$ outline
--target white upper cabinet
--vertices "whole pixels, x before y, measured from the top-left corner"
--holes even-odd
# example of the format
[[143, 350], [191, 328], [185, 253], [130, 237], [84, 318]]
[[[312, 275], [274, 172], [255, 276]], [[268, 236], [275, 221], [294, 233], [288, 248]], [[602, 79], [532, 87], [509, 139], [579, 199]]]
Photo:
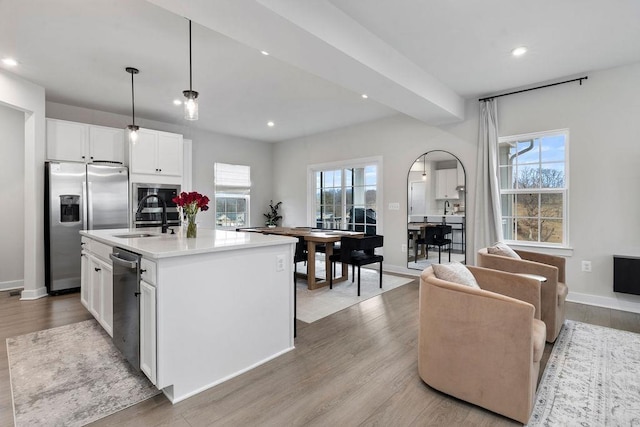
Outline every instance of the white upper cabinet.
[[459, 194], [456, 188], [458, 184], [458, 176], [456, 167], [449, 169], [444, 169], [436, 170], [436, 177], [435, 181], [436, 187], [436, 199], [444, 200], [459, 199]]
[[148, 174], [154, 174], [158, 173], [157, 160], [157, 149], [158, 145], [157, 140], [157, 132], [144, 129], [140, 129], [138, 132], [138, 136], [136, 141], [130, 143], [130, 163], [131, 173]]
[[124, 163], [124, 130], [54, 119], [46, 119], [47, 131], [47, 159], [51, 160], [80, 162], [107, 161]]
[[183, 139], [182, 135], [146, 129], [140, 129], [138, 132], [138, 137], [136, 141], [130, 143], [130, 171], [132, 174], [155, 175], [155, 182], [160, 183], [157, 178], [164, 176], [182, 178], [183, 154]]
[[47, 143], [47, 158], [50, 160], [75, 161], [82, 162], [87, 161], [85, 151], [88, 139], [88, 125], [84, 124], [51, 119], [46, 119]]
[[89, 125], [89, 156], [91, 161], [97, 161], [104, 160], [124, 163], [124, 152], [125, 148], [124, 141], [124, 130], [120, 129]]

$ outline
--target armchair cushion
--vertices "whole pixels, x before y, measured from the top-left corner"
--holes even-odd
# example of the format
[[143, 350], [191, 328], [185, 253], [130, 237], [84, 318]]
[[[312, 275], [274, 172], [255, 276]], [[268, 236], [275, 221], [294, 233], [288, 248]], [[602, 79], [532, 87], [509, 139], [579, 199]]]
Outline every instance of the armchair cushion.
[[458, 262], [454, 262], [447, 264], [433, 264], [433, 268], [436, 278], [450, 282], [472, 287], [473, 288], [480, 288], [473, 274], [462, 264]]
[[504, 242], [497, 242], [492, 246], [488, 247], [487, 250], [489, 254], [498, 255], [512, 258], [521, 259], [519, 255]]

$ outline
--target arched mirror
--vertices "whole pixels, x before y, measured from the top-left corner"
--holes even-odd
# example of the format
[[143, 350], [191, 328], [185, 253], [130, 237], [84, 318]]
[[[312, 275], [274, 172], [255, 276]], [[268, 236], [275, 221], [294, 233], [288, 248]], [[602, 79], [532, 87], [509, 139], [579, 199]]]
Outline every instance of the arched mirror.
[[431, 264], [455, 261], [466, 263], [466, 218], [465, 214], [466, 198], [466, 174], [463, 166], [459, 159], [449, 152], [437, 150], [428, 152], [417, 158], [410, 168], [407, 179], [408, 193], [407, 262], [408, 268], [422, 270]]

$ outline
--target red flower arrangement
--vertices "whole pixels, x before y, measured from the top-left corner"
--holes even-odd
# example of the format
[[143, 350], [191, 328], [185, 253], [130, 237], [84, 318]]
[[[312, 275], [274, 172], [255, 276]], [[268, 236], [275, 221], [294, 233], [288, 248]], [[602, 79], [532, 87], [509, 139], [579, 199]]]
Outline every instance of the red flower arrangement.
[[187, 232], [187, 238], [196, 237], [197, 231], [195, 220], [197, 214], [199, 210], [205, 211], [209, 209], [208, 204], [210, 200], [208, 197], [197, 192], [183, 192], [178, 196], [175, 197], [171, 200], [184, 210], [183, 211], [187, 218], [188, 223]]
[[208, 197], [197, 192], [183, 192], [178, 196], [175, 197], [171, 200], [183, 209], [187, 215], [192, 214], [194, 215], [198, 213], [198, 209], [204, 211], [208, 210], [208, 204], [210, 200]]

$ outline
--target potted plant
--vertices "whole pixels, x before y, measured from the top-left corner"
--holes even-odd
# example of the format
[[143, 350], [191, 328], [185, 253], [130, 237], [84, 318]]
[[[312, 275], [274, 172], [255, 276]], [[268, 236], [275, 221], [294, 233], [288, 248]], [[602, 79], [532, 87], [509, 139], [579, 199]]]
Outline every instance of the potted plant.
[[277, 226], [277, 222], [283, 218], [279, 215], [278, 211], [282, 203], [283, 202], [279, 202], [274, 205], [272, 200], [270, 200], [269, 208], [268, 212], [263, 214], [266, 218], [265, 224], [269, 227], [273, 228]]

